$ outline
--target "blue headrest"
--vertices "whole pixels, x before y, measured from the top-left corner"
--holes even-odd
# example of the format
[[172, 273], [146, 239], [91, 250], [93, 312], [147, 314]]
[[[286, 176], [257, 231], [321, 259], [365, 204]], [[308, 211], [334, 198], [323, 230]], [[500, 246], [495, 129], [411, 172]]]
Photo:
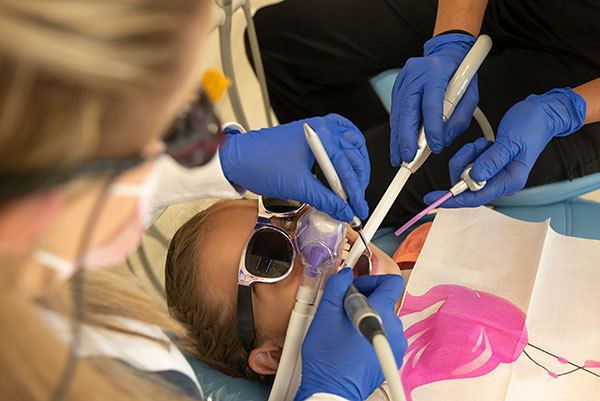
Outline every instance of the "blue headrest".
[[217, 401], [267, 401], [270, 391], [270, 386], [266, 384], [239, 378], [233, 378], [222, 373], [208, 366], [202, 362], [192, 357], [186, 356], [186, 358], [192, 367], [198, 379], [206, 400]]

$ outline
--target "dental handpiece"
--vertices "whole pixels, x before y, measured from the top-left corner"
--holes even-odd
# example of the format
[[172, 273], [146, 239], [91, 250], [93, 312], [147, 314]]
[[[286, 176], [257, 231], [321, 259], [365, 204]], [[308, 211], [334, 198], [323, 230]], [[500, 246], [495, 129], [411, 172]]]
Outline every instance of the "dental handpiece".
[[346, 236], [346, 223], [338, 221], [326, 214], [315, 209], [311, 208], [297, 220], [295, 239], [296, 247], [304, 266], [303, 272], [296, 294], [296, 299], [290, 317], [278, 368], [269, 399], [271, 401], [292, 401], [300, 381], [301, 373], [301, 362], [300, 353], [302, 344], [308, 328], [311, 322], [323, 291], [323, 286], [329, 275], [335, 271], [341, 257], [342, 246]]
[[[426, 138], [423, 124], [418, 131], [417, 146], [417, 152], [413, 161], [409, 163], [404, 162], [364, 226], [362, 232], [367, 243], [371, 240], [411, 175], [419, 169], [431, 153]], [[447, 121], [453, 113], [456, 106], [464, 94], [475, 74], [491, 49], [492, 44], [491, 37], [481, 34], [449, 82], [444, 96], [443, 107], [443, 122]], [[346, 265], [353, 268], [366, 248], [363, 243], [356, 241], [352, 247], [346, 260]]]
[[[316, 160], [324, 175], [330, 187], [334, 193], [347, 202], [348, 198], [340, 179], [319, 137], [309, 124], [305, 123], [303, 126], [306, 140], [314, 155]], [[352, 228], [356, 230], [363, 241], [365, 240], [361, 232], [362, 230], [362, 221], [356, 216], [355, 215], [350, 223]]]
[[479, 182], [472, 179], [470, 175], [472, 164], [469, 164], [461, 174], [461, 178], [446, 194], [417, 214], [395, 232], [395, 236], [399, 236], [406, 231], [420, 220], [432, 210], [442, 205], [447, 200], [454, 196], [457, 196], [469, 189], [470, 191], [476, 192], [482, 189], [486, 185], [486, 181]]

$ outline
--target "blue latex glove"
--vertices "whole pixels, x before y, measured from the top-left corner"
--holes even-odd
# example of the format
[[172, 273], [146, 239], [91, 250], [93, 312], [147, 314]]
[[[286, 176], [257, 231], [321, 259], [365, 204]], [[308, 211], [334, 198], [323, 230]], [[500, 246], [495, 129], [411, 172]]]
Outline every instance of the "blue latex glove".
[[[374, 350], [371, 344], [355, 330], [343, 307], [344, 296], [352, 281], [352, 271], [347, 268], [329, 278], [324, 294], [303, 344], [302, 351], [302, 380], [295, 400], [304, 400], [316, 393], [334, 394], [353, 401], [365, 400], [383, 382], [384, 377]], [[401, 276], [394, 275], [360, 276], [354, 283], [358, 290], [367, 296], [370, 304], [380, 314], [399, 367], [407, 346], [401, 323], [393, 308], [404, 290], [404, 283]]]
[[[368, 207], [364, 195], [370, 176], [370, 164], [365, 140], [359, 129], [346, 119], [336, 114], [331, 114], [324, 117], [317, 117], [241, 134], [229, 130], [226, 134], [226, 139], [220, 150], [220, 157], [223, 171], [228, 180], [235, 184], [258, 194], [283, 199], [292, 199], [307, 203], [341, 221], [350, 221], [355, 213], [361, 220], [368, 216]], [[339, 176], [348, 196], [349, 205], [320, 182], [311, 172], [315, 163], [315, 159], [305, 139], [303, 127], [306, 121], [318, 134]]]
[[390, 117], [391, 134], [390, 151], [392, 165], [398, 166], [403, 162], [410, 162], [414, 159], [417, 148], [417, 134], [422, 120], [428, 143], [433, 153], [439, 153], [468, 128], [479, 99], [477, 83], [477, 76], [474, 77], [451, 117], [444, 127], [442, 117], [444, 94], [449, 81], [475, 42], [475, 38], [471, 35], [456, 33], [450, 33], [434, 37], [424, 44], [424, 57], [412, 58], [408, 60], [396, 79], [393, 89]]
[[[530, 95], [524, 100], [512, 106], [501, 120], [495, 142], [489, 146], [485, 139], [480, 139], [461, 148], [449, 162], [452, 184], [457, 182], [463, 169], [475, 159], [470, 176], [477, 181], [487, 181], [486, 187], [477, 192], [466, 191], [462, 194], [445, 202], [442, 207], [475, 207], [488, 203], [501, 196], [511, 195], [520, 190], [525, 186], [530, 172], [536, 160], [552, 138], [558, 136], [565, 136], [581, 128], [586, 114], [586, 104], [584, 99], [570, 88], [554, 89], [542, 95]], [[431, 203], [443, 195], [445, 191], [436, 191], [425, 195], [425, 203]]]

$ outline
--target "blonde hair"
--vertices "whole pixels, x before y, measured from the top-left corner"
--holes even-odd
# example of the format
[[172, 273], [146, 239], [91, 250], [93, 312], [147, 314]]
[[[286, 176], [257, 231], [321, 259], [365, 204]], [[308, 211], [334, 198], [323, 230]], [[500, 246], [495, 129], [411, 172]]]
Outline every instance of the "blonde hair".
[[96, 156], [101, 152], [112, 156], [132, 153], [147, 140], [147, 132], [132, 132], [133, 118], [140, 118], [131, 111], [150, 94], [157, 94], [170, 84], [182, 55], [182, 40], [185, 23], [202, 2], [194, 0], [0, 0], [0, 172], [5, 173], [33, 169], [47, 169], [67, 166]]
[[[156, 97], [172, 84], [183, 56], [186, 29], [204, 1], [186, 0], [0, 0], [0, 176], [26, 171], [59, 169], [99, 157], [120, 157], [135, 153], [148, 141], [148, 134], [144, 129], [132, 130], [141, 118], [145, 98]], [[67, 282], [37, 303], [14, 290], [16, 268], [7, 268], [23, 262], [1, 254], [0, 283], [0, 328], [6, 346], [0, 347], [0, 384], [3, 399], [49, 401], [59, 382], [70, 350], [40, 318], [39, 308], [43, 307], [68, 317], [71, 309], [70, 286]], [[84, 315], [86, 324], [141, 337], [145, 334], [133, 331], [114, 317], [126, 317], [157, 326], [184, 339], [186, 331], [168, 316], [163, 308], [152, 302], [123, 272], [103, 271], [96, 273], [86, 273], [84, 284]], [[116, 361], [105, 358], [80, 360], [65, 400], [164, 400], [185, 399], [168, 386], [147, 379]]]
[[[69, 350], [65, 343], [57, 338], [54, 333], [40, 317], [40, 308], [45, 308], [68, 317], [71, 306], [69, 285], [62, 285], [38, 304], [8, 289], [0, 293], [0, 321], [2, 325], [2, 336], [6, 343], [0, 350], [0, 364], [3, 368], [3, 373], [0, 377], [0, 386], [3, 390], [3, 399], [18, 400], [48, 401], [56, 390], [66, 364]], [[84, 322], [89, 325], [145, 338], [157, 342], [157, 346], [168, 346], [160, 341], [135, 332], [116, 317], [125, 317], [157, 326], [175, 335], [185, 337], [185, 330], [167, 316], [163, 308], [153, 302], [128, 278], [126, 273], [113, 270], [105, 270], [86, 274], [84, 282]], [[80, 359], [64, 400], [115, 401], [146, 400], [187, 400], [166, 383], [152, 382], [126, 368], [123, 364], [105, 357]]]

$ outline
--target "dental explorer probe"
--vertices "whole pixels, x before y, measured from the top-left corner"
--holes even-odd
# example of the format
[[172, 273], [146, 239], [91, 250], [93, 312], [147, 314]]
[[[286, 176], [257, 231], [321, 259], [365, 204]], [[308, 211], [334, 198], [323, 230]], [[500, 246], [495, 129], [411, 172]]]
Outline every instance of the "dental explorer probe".
[[[306, 140], [308, 144], [332, 191], [346, 202], [348, 201], [348, 198], [343, 187], [340, 179], [319, 137], [309, 124], [305, 123], [303, 125]], [[351, 227], [357, 231], [366, 248], [367, 247], [367, 243], [362, 233], [362, 221], [355, 215], [350, 223], [349, 221]]]
[[[352, 322], [356, 330], [372, 344], [391, 392], [393, 401], [401, 401], [402, 389], [398, 371], [398, 367], [391, 347], [384, 330], [382, 319], [369, 303], [366, 296], [359, 291], [352, 283], [345, 294], [344, 307], [347, 315]], [[317, 134], [306, 122], [304, 126], [305, 136], [312, 151], [332, 190], [345, 201], [348, 199], [338, 175]], [[352, 222], [356, 228], [365, 248], [369, 245], [361, 233], [360, 221], [355, 215]]]
[[[418, 134], [416, 155], [413, 161], [409, 163], [404, 162], [382, 197], [363, 229], [364, 238], [369, 242], [379, 227], [410, 176], [420, 168], [431, 152], [426, 139], [423, 125], [421, 125]], [[466, 56], [449, 82], [443, 99], [443, 121], [446, 122], [452, 115], [456, 106], [464, 94], [472, 79], [491, 49], [492, 41], [488, 35], [481, 35]], [[356, 241], [352, 247], [346, 260], [346, 265], [353, 268], [366, 248], [363, 243]]]

